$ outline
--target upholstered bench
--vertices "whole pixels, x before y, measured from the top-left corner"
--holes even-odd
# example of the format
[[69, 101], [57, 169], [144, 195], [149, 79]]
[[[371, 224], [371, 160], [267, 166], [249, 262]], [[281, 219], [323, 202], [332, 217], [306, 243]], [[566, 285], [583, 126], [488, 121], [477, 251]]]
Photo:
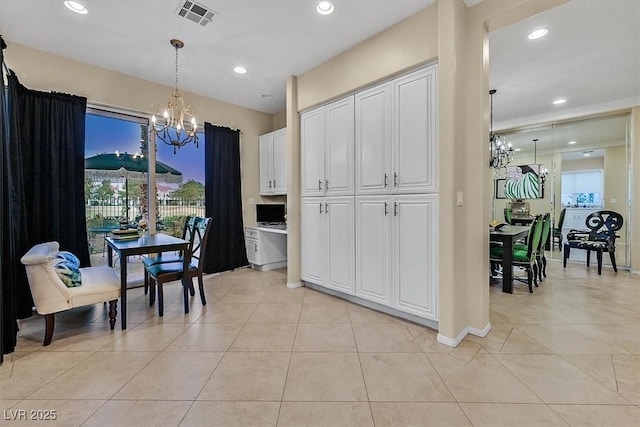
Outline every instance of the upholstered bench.
[[44, 346], [50, 345], [55, 324], [55, 313], [78, 307], [109, 301], [109, 315], [111, 331], [114, 329], [117, 310], [117, 301], [120, 296], [120, 280], [113, 269], [107, 266], [79, 268], [81, 279], [81, 285], [73, 287], [68, 287], [56, 271], [52, 261], [60, 254], [58, 242], [49, 242], [35, 245], [20, 260], [25, 266], [30, 288], [38, 314], [44, 315], [46, 320]]

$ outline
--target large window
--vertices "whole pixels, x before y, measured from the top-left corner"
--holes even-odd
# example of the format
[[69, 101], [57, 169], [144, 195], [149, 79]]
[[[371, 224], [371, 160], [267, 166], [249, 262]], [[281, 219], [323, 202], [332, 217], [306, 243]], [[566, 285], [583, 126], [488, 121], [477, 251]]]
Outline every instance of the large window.
[[87, 225], [91, 253], [104, 252], [103, 236], [124, 221], [134, 227], [140, 218], [155, 215], [158, 228], [164, 232], [177, 235], [181, 233], [184, 218], [188, 215], [204, 216], [204, 133], [197, 134], [200, 142], [198, 149], [194, 144], [183, 147], [174, 155], [173, 148], [162, 143], [156, 147], [156, 160], [178, 171], [180, 178], [167, 181], [157, 175], [156, 192], [157, 212], [148, 212], [146, 174], [132, 173], [125, 159], [135, 159], [136, 165], [147, 170], [148, 132], [148, 118], [142, 115], [138, 116], [90, 109], [86, 117], [85, 168], [85, 192]]
[[586, 207], [603, 207], [603, 170], [582, 170], [584, 171], [563, 172], [561, 186], [561, 201], [563, 206]]

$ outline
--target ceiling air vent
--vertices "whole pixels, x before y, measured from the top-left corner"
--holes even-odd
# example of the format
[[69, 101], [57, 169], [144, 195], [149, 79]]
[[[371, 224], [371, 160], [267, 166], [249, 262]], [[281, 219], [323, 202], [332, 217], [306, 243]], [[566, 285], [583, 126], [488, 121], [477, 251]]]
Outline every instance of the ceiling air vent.
[[179, 4], [175, 12], [178, 16], [183, 17], [200, 25], [205, 26], [212, 21], [217, 12], [206, 8], [206, 7], [201, 4], [188, 0], [182, 0]]

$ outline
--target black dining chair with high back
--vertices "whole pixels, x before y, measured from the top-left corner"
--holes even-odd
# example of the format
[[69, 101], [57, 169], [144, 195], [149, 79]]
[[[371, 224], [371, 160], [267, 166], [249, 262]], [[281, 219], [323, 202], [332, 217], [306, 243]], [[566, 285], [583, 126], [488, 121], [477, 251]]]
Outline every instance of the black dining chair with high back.
[[607, 210], [601, 210], [590, 214], [586, 219], [585, 224], [589, 231], [572, 230], [567, 233], [567, 240], [564, 244], [563, 265], [566, 269], [567, 260], [570, 256], [571, 249], [581, 249], [587, 251], [586, 258], [587, 268], [590, 264], [590, 257], [591, 251], [595, 251], [597, 256], [598, 270], [598, 274], [602, 275], [602, 258], [604, 252], [608, 252], [614, 272], [618, 272], [615, 257], [615, 243], [617, 236], [616, 232], [622, 228], [624, 222], [622, 215], [616, 212]]
[[541, 282], [543, 279], [543, 275], [546, 279], [546, 272], [547, 260], [545, 254], [545, 247], [550, 235], [551, 223], [551, 217], [549, 212], [543, 215], [543, 220], [540, 239], [538, 247], [536, 254], [536, 258], [538, 263], [538, 278]]
[[[513, 252], [513, 260], [512, 265], [523, 268], [527, 271], [527, 283], [529, 288], [529, 292], [533, 294], [533, 285], [538, 286], [537, 280], [538, 272], [538, 266], [536, 258], [536, 253], [542, 233], [542, 215], [537, 215], [532, 222], [526, 245], [522, 246], [514, 245]], [[498, 247], [490, 248], [490, 263], [502, 264], [502, 253], [503, 247]]]
[[557, 242], [558, 246], [558, 250], [562, 250], [563, 238], [562, 229], [564, 222], [566, 212], [566, 208], [563, 208], [560, 213], [558, 221], [553, 229], [553, 239], [552, 246]]
[[511, 225], [512, 223], [512, 212], [510, 208], [504, 208], [504, 218], [506, 223]]
[[[206, 218], [196, 217], [194, 220], [193, 232], [190, 238], [189, 250], [184, 255], [187, 259], [188, 264], [187, 275], [190, 285], [188, 289], [183, 289], [185, 309], [185, 313], [188, 313], [188, 294], [191, 290], [191, 295], [194, 295], [192, 281], [195, 276], [198, 280], [200, 297], [202, 304], [206, 305], [203, 282], [203, 270], [208, 238], [212, 223], [211, 218]], [[153, 297], [157, 287], [158, 314], [162, 317], [164, 310], [163, 284], [167, 282], [181, 280], [183, 276], [183, 261], [177, 261], [175, 262], [166, 262], [145, 266], [145, 274], [149, 275], [150, 301]]]
[[[183, 262], [183, 253], [159, 253], [142, 259], [142, 263], [145, 268], [144, 279], [144, 293], [147, 294], [149, 289], [149, 276], [146, 270], [147, 267], [157, 264], [171, 262]], [[195, 216], [186, 216], [181, 236], [182, 240], [190, 240], [194, 230]], [[153, 305], [153, 300], [151, 299], [155, 297], [154, 294], [150, 299], [150, 305]], [[191, 288], [191, 294], [194, 295], [194, 290]]]

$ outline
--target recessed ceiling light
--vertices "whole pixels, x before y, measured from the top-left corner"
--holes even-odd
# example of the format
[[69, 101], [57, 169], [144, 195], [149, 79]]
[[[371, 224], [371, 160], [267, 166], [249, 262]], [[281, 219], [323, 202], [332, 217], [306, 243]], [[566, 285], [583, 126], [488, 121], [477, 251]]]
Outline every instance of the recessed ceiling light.
[[532, 32], [528, 35], [528, 38], [532, 40], [538, 39], [545, 36], [548, 32], [548, 30], [546, 29], [539, 29]]
[[70, 10], [76, 13], [81, 14], [87, 14], [88, 10], [81, 4], [75, 1], [64, 1], [64, 5]]
[[577, 141], [569, 141], [568, 143], [569, 145], [573, 145], [577, 143]]
[[521, 151], [521, 148], [515, 148], [514, 151], [519, 152], [517, 151]]
[[323, 1], [319, 2], [316, 8], [317, 12], [322, 15], [327, 15], [331, 14], [334, 10], [334, 5], [329, 1]]
[[567, 100], [565, 99], [558, 99], [552, 102], [554, 103], [552, 104], [557, 105], [562, 104], [567, 102]]
[[234, 69], [235, 72], [239, 74], [243, 74], [247, 73], [247, 69], [241, 66], [236, 66]]

